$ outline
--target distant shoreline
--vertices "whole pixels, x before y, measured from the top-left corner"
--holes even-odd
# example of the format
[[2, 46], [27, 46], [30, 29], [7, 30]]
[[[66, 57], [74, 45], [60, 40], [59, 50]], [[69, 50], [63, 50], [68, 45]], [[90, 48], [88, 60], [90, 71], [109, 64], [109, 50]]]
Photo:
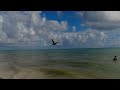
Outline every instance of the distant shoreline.
[[78, 49], [120, 49], [120, 47], [116, 48], [112, 47], [107, 47], [109, 48], [54, 48], [42, 49], [1, 49], [0, 51], [27, 51], [40, 50], [65, 50]]

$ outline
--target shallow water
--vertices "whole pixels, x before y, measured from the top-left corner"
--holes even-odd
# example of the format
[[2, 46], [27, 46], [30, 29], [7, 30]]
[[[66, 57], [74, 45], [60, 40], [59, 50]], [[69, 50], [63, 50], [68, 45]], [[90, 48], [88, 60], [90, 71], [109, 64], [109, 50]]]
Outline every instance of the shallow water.
[[[16, 51], [18, 50], [12, 50], [0, 51], [0, 77], [6, 79], [49, 79], [63, 78], [78, 79], [116, 79], [120, 78], [120, 50], [119, 48], [117, 49], [71, 49], [51, 50], [23, 50]], [[115, 55], [117, 56], [118, 60], [115, 64], [112, 60]]]

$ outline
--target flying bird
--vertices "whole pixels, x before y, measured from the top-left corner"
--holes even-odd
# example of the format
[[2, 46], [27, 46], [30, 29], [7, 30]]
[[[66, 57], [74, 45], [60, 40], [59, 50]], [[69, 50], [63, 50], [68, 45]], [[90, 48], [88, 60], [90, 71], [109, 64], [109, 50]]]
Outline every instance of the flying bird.
[[55, 45], [59, 42], [54, 42], [52, 38], [52, 40], [53, 44], [51, 45]]

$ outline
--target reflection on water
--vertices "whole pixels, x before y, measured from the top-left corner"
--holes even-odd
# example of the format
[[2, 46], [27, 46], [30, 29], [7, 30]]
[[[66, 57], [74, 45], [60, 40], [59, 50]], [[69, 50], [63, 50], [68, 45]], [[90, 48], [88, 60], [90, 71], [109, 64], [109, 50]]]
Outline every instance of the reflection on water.
[[75, 78], [80, 79], [78, 78], [90, 79], [94, 79], [99, 78], [97, 79], [112, 78], [120, 78], [120, 62], [118, 61], [117, 63], [113, 63], [112, 59], [114, 55], [117, 55], [119, 61], [119, 57], [120, 49], [71, 49], [69, 50], [40, 50], [22, 51], [0, 51], [0, 77], [3, 78], [7, 79], [11, 78], [16, 79], [18, 78], [23, 79], [33, 79], [50, 78], [54, 78], [52, 79], [59, 78]]

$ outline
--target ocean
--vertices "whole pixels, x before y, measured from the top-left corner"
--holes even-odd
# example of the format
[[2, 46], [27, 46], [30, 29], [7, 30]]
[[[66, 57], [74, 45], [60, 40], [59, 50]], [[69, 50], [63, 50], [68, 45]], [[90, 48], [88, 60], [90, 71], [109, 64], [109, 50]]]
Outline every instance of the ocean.
[[[0, 78], [3, 79], [119, 79], [120, 77], [120, 48], [86, 48], [82, 49], [58, 49], [38, 50], [1, 50], [0, 53]], [[115, 63], [113, 60], [114, 56], [117, 56], [118, 59]]]

